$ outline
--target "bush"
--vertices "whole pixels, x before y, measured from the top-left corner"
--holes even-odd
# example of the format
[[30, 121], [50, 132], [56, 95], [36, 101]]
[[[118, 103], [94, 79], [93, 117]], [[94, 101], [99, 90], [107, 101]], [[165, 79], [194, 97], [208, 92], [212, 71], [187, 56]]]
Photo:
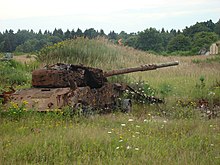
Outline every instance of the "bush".
[[18, 85], [22, 85], [30, 83], [31, 79], [31, 71], [37, 68], [38, 67], [38, 63], [34, 62], [30, 64], [24, 64], [17, 62], [13, 60], [9, 60], [11, 61], [0, 61], [0, 76], [1, 86], [16, 84]]

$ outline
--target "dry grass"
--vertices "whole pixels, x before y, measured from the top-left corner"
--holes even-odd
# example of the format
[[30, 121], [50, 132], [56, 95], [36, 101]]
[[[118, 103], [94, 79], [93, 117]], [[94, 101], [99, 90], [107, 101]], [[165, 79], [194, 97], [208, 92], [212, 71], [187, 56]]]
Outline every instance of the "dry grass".
[[26, 64], [32, 62], [36, 60], [36, 56], [34, 55], [29, 55], [25, 54], [25, 55], [14, 56], [13, 59], [19, 62]]

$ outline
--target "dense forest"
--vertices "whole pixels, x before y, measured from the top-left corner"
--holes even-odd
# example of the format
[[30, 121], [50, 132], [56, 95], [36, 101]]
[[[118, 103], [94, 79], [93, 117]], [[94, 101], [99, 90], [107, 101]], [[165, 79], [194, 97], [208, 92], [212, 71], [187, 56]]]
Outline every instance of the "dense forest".
[[122, 44], [125, 46], [129, 46], [139, 50], [150, 51], [161, 54], [176, 54], [174, 53], [189, 55], [196, 54], [202, 49], [209, 49], [209, 46], [214, 42], [218, 41], [220, 37], [220, 18], [217, 23], [213, 23], [211, 20], [204, 22], [198, 22], [194, 25], [187, 27], [181, 31], [173, 29], [169, 31], [164, 29], [158, 30], [154, 28], [149, 28], [143, 31], [129, 34], [122, 30], [119, 34], [112, 31], [107, 35], [103, 30], [98, 31], [93, 28], [87, 29], [83, 32], [81, 29], [73, 30], [68, 30], [64, 32], [60, 29], [55, 28], [53, 32], [47, 30], [43, 32], [40, 29], [37, 33], [32, 30], [19, 30], [16, 32], [10, 29], [0, 33], [0, 52], [37, 52], [45, 46], [52, 45], [61, 41], [68, 39], [73, 39], [79, 37], [85, 37], [90, 39], [98, 37], [98, 36], [105, 37], [113, 42], [117, 44]]

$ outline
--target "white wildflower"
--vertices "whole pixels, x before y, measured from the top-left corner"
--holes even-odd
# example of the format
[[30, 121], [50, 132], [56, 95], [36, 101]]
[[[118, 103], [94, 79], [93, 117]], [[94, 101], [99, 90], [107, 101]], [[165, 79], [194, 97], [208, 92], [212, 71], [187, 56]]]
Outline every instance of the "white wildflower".
[[146, 119], [144, 119], [144, 122], [150, 122], [150, 120]]
[[124, 124], [121, 124], [122, 127], [126, 126], [126, 124], [122, 123]]
[[132, 119], [127, 120], [130, 122], [131, 122], [134, 120]]
[[209, 92], [208, 96], [209, 94], [209, 96], [212, 95], [214, 96], [216, 94], [213, 92]]

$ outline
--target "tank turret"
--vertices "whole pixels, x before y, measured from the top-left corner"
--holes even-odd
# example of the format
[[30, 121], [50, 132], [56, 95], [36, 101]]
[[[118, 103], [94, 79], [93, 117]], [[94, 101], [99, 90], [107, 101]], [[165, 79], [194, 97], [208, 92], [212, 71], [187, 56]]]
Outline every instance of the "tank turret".
[[83, 87], [88, 86], [92, 88], [98, 88], [102, 87], [107, 80], [106, 78], [111, 76], [123, 74], [126, 74], [134, 72], [145, 71], [154, 70], [160, 68], [174, 66], [179, 64], [176, 60], [175, 62], [171, 62], [156, 64], [142, 65], [138, 67], [120, 69], [116, 70], [108, 71], [104, 72], [103, 70], [96, 68], [88, 67], [81, 65], [64, 64], [60, 63], [54, 65], [46, 66], [45, 68], [33, 71], [32, 76], [32, 86], [35, 87], [62, 88], [65, 87], [73, 87], [71, 88], [79, 87]]
[[92, 88], [99, 88], [103, 86], [104, 82], [108, 81], [107, 80], [103, 75], [103, 71], [101, 69], [83, 66], [84, 65], [76, 65], [68, 64], [56, 63], [58, 64], [47, 66], [46, 65], [43, 69], [39, 69], [32, 72], [32, 86], [35, 87], [42, 87], [55, 88], [72, 87], [76, 86], [79, 87], [83, 87], [88, 86]]

